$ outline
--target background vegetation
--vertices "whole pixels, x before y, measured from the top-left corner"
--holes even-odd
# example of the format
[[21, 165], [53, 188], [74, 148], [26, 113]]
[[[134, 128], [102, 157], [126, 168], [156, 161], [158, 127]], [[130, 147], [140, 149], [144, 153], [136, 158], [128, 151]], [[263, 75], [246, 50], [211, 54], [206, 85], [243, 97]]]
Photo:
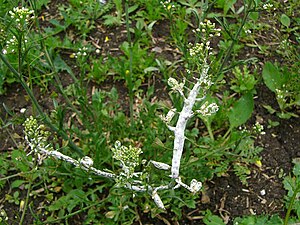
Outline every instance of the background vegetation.
[[[52, 1], [48, 0], [34, 1], [1, 0], [0, 9], [0, 93], [4, 99], [12, 88], [19, 87], [25, 90], [24, 103], [15, 109], [3, 102], [1, 110], [1, 140], [10, 143], [10, 148], [1, 149], [0, 162], [0, 191], [6, 194], [0, 202], [0, 224], [132, 224], [159, 219], [167, 224], [171, 221], [180, 221], [184, 219], [183, 214], [198, 208], [200, 195], [205, 196], [205, 187], [199, 195], [194, 195], [183, 189], [162, 192], [161, 197], [167, 209], [168, 217], [162, 219], [165, 212], [157, 207], [147, 193], [138, 193], [119, 187], [111, 180], [99, 177], [62, 161], [46, 157], [41, 164], [36, 155], [28, 154], [30, 150], [22, 138], [21, 126], [30, 115], [35, 116], [50, 134], [49, 142], [56, 149], [76, 159], [85, 156], [91, 157], [97, 169], [119, 172], [119, 162], [113, 159], [112, 148], [117, 140], [128, 146], [141, 147], [143, 152], [139, 163], [142, 170], [142, 159], [171, 163], [173, 143], [172, 134], [159, 115], [166, 115], [171, 107], [180, 110], [183, 102], [178, 94], [172, 92], [167, 85], [168, 78], [172, 77], [185, 82], [187, 87], [192, 87], [203, 63], [203, 57], [191, 57], [190, 50], [195, 43], [203, 43], [209, 39], [213, 48], [209, 61], [212, 86], [207, 93], [206, 100], [219, 106], [219, 112], [208, 117], [197, 116], [188, 123], [185, 148], [181, 168], [182, 179], [189, 182], [193, 177], [204, 183], [234, 173], [246, 188], [252, 170], [262, 168], [261, 154], [264, 148], [256, 143], [257, 138], [264, 134], [264, 128], [278, 126], [279, 118], [286, 120], [299, 117], [300, 93], [300, 56], [299, 52], [300, 3], [296, 0], [287, 1], [233, 0], [179, 1], [135, 0], [128, 1], [114, 0], [103, 3], [93, 0]], [[294, 167], [290, 175], [283, 176], [283, 185], [287, 192], [285, 198], [286, 215], [264, 215], [225, 219], [207, 209], [199, 210], [201, 224], [292, 224], [300, 220], [299, 192], [300, 188], [300, 165], [297, 157], [293, 162]], [[269, 121], [262, 124], [254, 118], [257, 90], [262, 87], [270, 90], [275, 96], [273, 103], [262, 105], [269, 113], [276, 115], [278, 121]], [[159, 172], [146, 167], [151, 175], [151, 183], [159, 183], [170, 175], [166, 172]], [[220, 36], [209, 36], [214, 30], [208, 24], [208, 20], [215, 24], [214, 29], [220, 29]], [[15, 126], [20, 132], [10, 132]]]

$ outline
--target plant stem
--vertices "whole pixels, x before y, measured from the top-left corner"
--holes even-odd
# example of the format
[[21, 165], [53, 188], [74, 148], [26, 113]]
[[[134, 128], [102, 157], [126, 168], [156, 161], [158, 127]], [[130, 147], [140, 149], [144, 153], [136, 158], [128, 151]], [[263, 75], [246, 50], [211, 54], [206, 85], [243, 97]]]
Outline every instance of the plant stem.
[[238, 30], [235, 34], [234, 38], [232, 40], [231, 44], [227, 50], [224, 58], [216, 74], [217, 74], [217, 76], [216, 80], [218, 80], [226, 64], [229, 59], [229, 58], [234, 46], [237, 42], [241, 32], [248, 18], [252, 4], [253, 0], [248, 1], [250, 2], [248, 6], [245, 6], [245, 10], [244, 11], [245, 13], [243, 18], [242, 21], [241, 25], [240, 25]]
[[300, 192], [300, 183], [299, 183], [296, 188], [291, 199], [287, 212], [285, 217], [284, 224], [284, 225], [288, 225], [288, 221], [290, 216], [291, 211], [294, 205], [294, 202], [298, 193]]
[[127, 2], [126, 0], [125, 5], [126, 24], [127, 37], [129, 44], [129, 75], [128, 73], [127, 75], [125, 71], [125, 81], [126, 79], [127, 83], [129, 94], [129, 99], [130, 117], [131, 127], [133, 128], [134, 123], [133, 116], [133, 97], [134, 99], [133, 88], [132, 80], [133, 64], [132, 47], [132, 43], [129, 26], [129, 21], [128, 4], [128, 0]]
[[211, 124], [209, 120], [210, 119], [204, 119], [203, 121], [205, 124], [210, 137], [212, 141], [216, 140], [214, 138], [213, 132], [211, 128]]
[[88, 209], [101, 203], [105, 201], [107, 199], [105, 199], [101, 200], [101, 201], [87, 206], [83, 208], [72, 213], [70, 213], [64, 216], [54, 220], [48, 221], [43, 222], [42, 224], [46, 224], [55, 223], [61, 220], [70, 218], [71, 217]]
[[32, 181], [30, 179], [29, 184], [26, 197], [23, 210], [19, 224], [20, 225], [22, 225], [26, 214], [28, 203], [30, 196], [31, 189], [32, 185]]
[[23, 176], [23, 175], [31, 173], [33, 171], [30, 171], [26, 172], [19, 172], [19, 173], [8, 176], [1, 178], [0, 177], [0, 181], [7, 180], [11, 179], [11, 178]]

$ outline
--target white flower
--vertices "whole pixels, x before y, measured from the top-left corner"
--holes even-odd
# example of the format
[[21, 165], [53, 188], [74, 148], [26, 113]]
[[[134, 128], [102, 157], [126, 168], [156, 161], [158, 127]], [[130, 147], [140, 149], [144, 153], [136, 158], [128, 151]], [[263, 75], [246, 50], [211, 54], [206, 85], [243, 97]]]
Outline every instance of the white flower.
[[21, 108], [20, 111], [20, 113], [24, 114], [26, 110], [26, 108]]

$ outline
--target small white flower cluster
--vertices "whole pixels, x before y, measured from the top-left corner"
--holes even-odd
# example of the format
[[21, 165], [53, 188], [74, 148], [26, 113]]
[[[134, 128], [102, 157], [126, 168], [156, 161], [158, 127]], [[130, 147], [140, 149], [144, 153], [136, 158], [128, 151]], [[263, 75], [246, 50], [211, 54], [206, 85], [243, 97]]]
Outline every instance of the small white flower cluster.
[[221, 34], [221, 29], [217, 28], [216, 27], [215, 23], [213, 23], [209, 20], [205, 20], [204, 22], [200, 22], [199, 26], [200, 27], [192, 31], [200, 38], [201, 42], [202, 43], [194, 43], [196, 44], [189, 43], [188, 47], [189, 49], [189, 54], [192, 59], [196, 59], [199, 61], [200, 59], [200, 63], [206, 62], [206, 60], [212, 53], [212, 49], [210, 46], [210, 39], [215, 36], [220, 36]]
[[198, 79], [200, 84], [204, 91], [208, 90], [212, 85], [213, 83], [210, 76], [207, 74], [202, 76]]
[[192, 31], [197, 34], [201, 34], [201, 37], [205, 37], [206, 40], [209, 37], [220, 36], [221, 34], [221, 29], [215, 27], [215, 23], [213, 23], [209, 20], [205, 20], [204, 22], [200, 22], [199, 24], [199, 28], [198, 28]]
[[256, 133], [263, 135], [267, 133], [264, 131], [264, 126], [258, 122], [257, 122], [253, 125], [253, 129], [255, 132]]
[[205, 102], [200, 108], [199, 110], [196, 110], [196, 113], [198, 113], [205, 117], [208, 116], [210, 116], [218, 111], [219, 109], [218, 105], [216, 103], [212, 103], [210, 104], [207, 102]]
[[7, 35], [3, 27], [5, 26], [0, 22], [0, 42], [6, 41], [5, 40], [7, 36]]
[[6, 211], [3, 209], [1, 209], [0, 214], [0, 222], [4, 221], [8, 221], [8, 217]]
[[164, 1], [161, 1], [160, 4], [162, 4], [164, 8], [168, 10], [169, 11], [174, 8], [175, 8], [175, 5], [170, 1], [172, 0], [168, 0]]
[[189, 44], [189, 55], [192, 57], [200, 57], [201, 59], [207, 57], [207, 56], [212, 54], [211, 50], [213, 49], [210, 46], [210, 41], [208, 41], [204, 44], [205, 43], [197, 43], [194, 45], [190, 43]]
[[168, 80], [168, 84], [171, 88], [173, 92], [174, 91], [183, 92], [183, 90], [185, 82], [183, 82], [179, 83], [175, 78], [170, 77]]
[[265, 10], [276, 10], [276, 8], [272, 6], [274, 5], [270, 3], [266, 3], [261, 7]]
[[134, 176], [135, 167], [139, 165], [139, 157], [141, 153], [142, 155], [142, 151], [140, 148], [129, 146], [129, 147], [122, 145], [120, 141], [116, 141], [114, 148], [111, 149], [113, 153], [113, 158], [121, 162], [121, 166], [123, 171], [120, 175], [119, 180], [121, 182], [128, 182], [126, 181]]
[[40, 125], [36, 122], [38, 121], [31, 116], [30, 117], [26, 119], [23, 125], [24, 127], [25, 139], [29, 145], [31, 149], [31, 150], [28, 154], [28, 155], [34, 152], [37, 154], [38, 163], [41, 164], [42, 162], [46, 157], [45, 155], [40, 153], [38, 149], [44, 149], [48, 151], [52, 151], [53, 150], [52, 146], [48, 142], [48, 138], [50, 134], [49, 132], [45, 130], [45, 126], [44, 125]]
[[5, 42], [5, 45], [2, 50], [2, 53], [5, 54], [11, 53], [15, 53], [18, 46], [18, 42], [17, 41], [16, 36], [13, 35], [10, 39]]
[[27, 8], [23, 7], [14, 7], [13, 10], [9, 11], [10, 16], [16, 23], [17, 21], [17, 28], [21, 29], [25, 28], [23, 26], [27, 24], [30, 20], [35, 18], [34, 14], [34, 10], [31, 10]]
[[[16, 34], [17, 33], [23, 32], [27, 30], [27, 25], [31, 19], [35, 18], [34, 15], [34, 11], [24, 7], [14, 7], [10, 12], [9, 10], [9, 14], [11, 18], [15, 24], [13, 24], [17, 30]], [[14, 35], [9, 35], [3, 34], [5, 35], [5, 39], [3, 40], [4, 44], [3, 46], [2, 53], [3, 54], [15, 53], [18, 48], [19, 40], [22, 44], [22, 50], [25, 50], [24, 45], [29, 41], [25, 38], [27, 37], [22, 37], [22, 41]], [[4, 29], [2, 28], [1, 27], [0, 32], [1, 37], [3, 33], [5, 33]]]
[[76, 58], [83, 57], [87, 56], [88, 48], [86, 47], [82, 47], [84, 48], [79, 48], [77, 53], [74, 53], [74, 57]]
[[281, 101], [281, 102], [285, 102], [286, 101], [285, 96], [285, 94], [289, 93], [288, 92], [286, 89], [285, 91], [278, 89], [275, 90], [277, 99]]

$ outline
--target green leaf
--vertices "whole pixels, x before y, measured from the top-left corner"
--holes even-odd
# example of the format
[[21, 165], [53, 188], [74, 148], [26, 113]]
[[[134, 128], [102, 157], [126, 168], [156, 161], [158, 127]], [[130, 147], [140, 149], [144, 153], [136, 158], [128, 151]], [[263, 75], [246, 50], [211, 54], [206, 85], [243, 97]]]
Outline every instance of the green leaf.
[[223, 10], [224, 8], [224, 14], [227, 14], [228, 10], [232, 7], [233, 7], [233, 6], [236, 2], [236, 0], [226, 0], [224, 6]]
[[280, 20], [280, 21], [282, 24], [283, 25], [287, 27], [291, 26], [290, 25], [290, 19], [286, 14], [282, 14]]
[[263, 216], [248, 216], [241, 218], [235, 218], [233, 224], [246, 225], [282, 225], [282, 221], [280, 217], [276, 215], [269, 218], [269, 216], [265, 215], [261, 215]]
[[12, 188], [17, 188], [21, 186], [25, 181], [23, 180], [16, 180], [12, 182], [11, 187]]
[[159, 68], [151, 66], [148, 67], [144, 69], [144, 73], [152, 72], [159, 71]]
[[243, 124], [250, 118], [254, 108], [254, 104], [253, 97], [251, 93], [246, 93], [248, 94], [243, 95], [239, 100], [234, 103], [232, 108], [228, 113], [229, 120], [231, 128], [236, 127], [237, 127]]
[[70, 75], [74, 75], [72, 70], [66, 63], [59, 55], [57, 55], [54, 60], [54, 62], [53, 62], [55, 67], [57, 71], [67, 71]]
[[298, 177], [300, 178], [300, 162], [296, 162], [293, 169], [293, 174]]
[[68, 200], [67, 196], [63, 196], [61, 197], [50, 205], [48, 208], [49, 211], [54, 211], [62, 209], [67, 207], [68, 205]]
[[270, 62], [267, 62], [264, 66], [262, 73], [263, 78], [264, 82], [269, 89], [274, 92], [277, 90], [275, 89], [281, 89], [283, 84], [285, 83], [285, 77], [280, 73], [279, 69]]
[[209, 211], [207, 211], [205, 217], [203, 218], [203, 222], [207, 225], [225, 225], [225, 224], [221, 218], [215, 215], [214, 215]]

